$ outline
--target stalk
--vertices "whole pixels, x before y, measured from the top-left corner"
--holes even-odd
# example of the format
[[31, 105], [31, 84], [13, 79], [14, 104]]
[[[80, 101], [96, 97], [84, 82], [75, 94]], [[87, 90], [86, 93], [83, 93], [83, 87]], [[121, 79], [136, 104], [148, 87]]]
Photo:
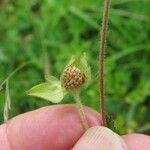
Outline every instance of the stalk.
[[79, 92], [75, 92], [77, 93], [74, 93], [74, 98], [76, 102], [76, 106], [80, 117], [80, 119], [85, 130], [87, 130], [89, 128], [87, 120], [85, 115], [83, 106], [81, 102]]
[[102, 23], [101, 36], [100, 49], [99, 64], [99, 70], [100, 86], [100, 100], [101, 106], [102, 122], [102, 126], [106, 126], [106, 120], [105, 105], [105, 89], [104, 74], [104, 66], [105, 58], [104, 60], [105, 54], [106, 41], [107, 33], [108, 19], [109, 15], [110, 5], [110, 0], [105, 0], [105, 4], [103, 14], [103, 19]]

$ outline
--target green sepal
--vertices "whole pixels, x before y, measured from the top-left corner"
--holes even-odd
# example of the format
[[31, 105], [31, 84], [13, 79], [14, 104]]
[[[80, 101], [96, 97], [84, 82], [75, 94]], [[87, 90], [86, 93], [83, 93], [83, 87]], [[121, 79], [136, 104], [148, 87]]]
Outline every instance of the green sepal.
[[79, 63], [81, 71], [84, 73], [86, 79], [85, 82], [84, 86], [87, 87], [89, 84], [91, 80], [91, 70], [87, 62], [87, 57], [86, 53], [83, 53], [83, 54], [80, 59], [80, 65]]
[[70, 66], [76, 66], [76, 57], [74, 56], [72, 56], [65, 68], [69, 67]]
[[46, 76], [46, 81], [51, 84], [59, 82], [59, 81], [56, 77], [52, 76], [48, 76], [47, 78]]

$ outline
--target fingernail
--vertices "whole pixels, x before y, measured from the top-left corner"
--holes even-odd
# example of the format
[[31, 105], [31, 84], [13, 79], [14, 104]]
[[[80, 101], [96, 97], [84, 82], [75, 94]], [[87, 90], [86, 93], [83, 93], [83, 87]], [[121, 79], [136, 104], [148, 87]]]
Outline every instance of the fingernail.
[[82, 136], [73, 149], [74, 150], [128, 150], [128, 149], [125, 143], [122, 138], [111, 130], [105, 127], [95, 126], [97, 127], [93, 127], [87, 130], [87, 132]]

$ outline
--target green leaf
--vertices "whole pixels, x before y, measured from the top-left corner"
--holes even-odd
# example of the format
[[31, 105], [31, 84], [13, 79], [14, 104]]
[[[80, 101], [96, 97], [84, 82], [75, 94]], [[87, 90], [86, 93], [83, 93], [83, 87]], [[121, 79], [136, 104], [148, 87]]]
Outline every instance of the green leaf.
[[[47, 82], [51, 84], [54, 84], [54, 81], [57, 85], [58, 82], [61, 83], [61, 81], [57, 79], [57, 78], [53, 76], [49, 76], [47, 79]], [[67, 91], [61, 86], [62, 87], [63, 95], [65, 96], [67, 93]]]
[[49, 101], [53, 103], [57, 103], [61, 102], [65, 94], [63, 91], [63, 89], [61, 85], [61, 82], [54, 77], [50, 76], [52, 77], [49, 77], [49, 82], [45, 83], [41, 83], [41, 84], [35, 86], [28, 91], [28, 95], [29, 95], [37, 97], [42, 98]]

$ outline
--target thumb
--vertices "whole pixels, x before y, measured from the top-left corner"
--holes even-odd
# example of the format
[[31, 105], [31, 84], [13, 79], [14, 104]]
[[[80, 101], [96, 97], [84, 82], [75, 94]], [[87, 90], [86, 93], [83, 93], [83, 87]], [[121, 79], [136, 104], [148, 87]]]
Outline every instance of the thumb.
[[83, 136], [81, 137], [72, 150], [111, 150], [128, 150], [128, 149], [125, 143], [122, 138], [111, 130], [105, 127], [95, 126], [97, 127], [93, 127], [87, 130]]

